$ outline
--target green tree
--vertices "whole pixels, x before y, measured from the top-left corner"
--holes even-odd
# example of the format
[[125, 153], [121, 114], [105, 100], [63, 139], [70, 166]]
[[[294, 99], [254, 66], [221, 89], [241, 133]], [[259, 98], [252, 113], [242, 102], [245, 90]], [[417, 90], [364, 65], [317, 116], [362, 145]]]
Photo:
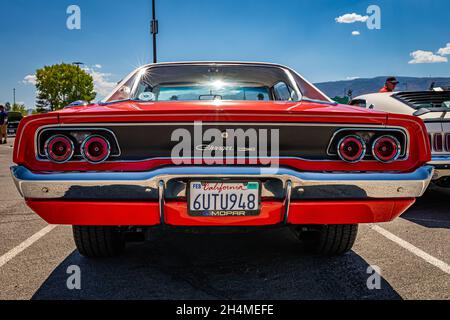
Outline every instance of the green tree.
[[96, 96], [94, 90], [93, 77], [78, 66], [63, 63], [50, 66], [46, 66], [36, 71], [36, 79], [37, 97], [36, 108], [38, 112], [52, 111], [61, 109], [75, 101], [80, 100], [92, 101]]
[[28, 114], [27, 110], [26, 109], [25, 105], [21, 104], [14, 104], [11, 108], [10, 112], [16, 112], [20, 113], [24, 116], [27, 116]]

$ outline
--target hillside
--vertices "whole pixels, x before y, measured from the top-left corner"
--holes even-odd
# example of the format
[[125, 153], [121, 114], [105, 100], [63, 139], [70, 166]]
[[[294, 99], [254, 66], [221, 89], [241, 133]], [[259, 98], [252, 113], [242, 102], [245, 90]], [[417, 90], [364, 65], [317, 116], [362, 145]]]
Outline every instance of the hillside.
[[[360, 95], [379, 91], [380, 88], [382, 88], [387, 77], [383, 75], [382, 77], [370, 78], [372, 79], [364, 78], [351, 80], [330, 82], [316, 83], [316, 86], [329, 96], [332, 97], [341, 96], [345, 96], [349, 89], [353, 90], [353, 97]], [[405, 77], [397, 77], [400, 83], [397, 88], [400, 91], [413, 91], [428, 90], [433, 82], [435, 82], [436, 86], [450, 86], [450, 78], [427, 78]]]

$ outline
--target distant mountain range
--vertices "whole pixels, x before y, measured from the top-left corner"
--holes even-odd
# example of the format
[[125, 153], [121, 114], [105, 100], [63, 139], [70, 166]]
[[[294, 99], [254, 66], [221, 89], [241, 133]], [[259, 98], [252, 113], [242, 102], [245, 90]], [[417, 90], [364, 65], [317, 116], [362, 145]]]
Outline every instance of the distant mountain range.
[[[316, 86], [330, 97], [332, 98], [337, 96], [340, 97], [346, 96], [349, 90], [353, 90], [353, 97], [369, 93], [378, 92], [384, 85], [387, 76], [380, 76], [382, 77], [368, 78], [360, 78], [349, 80], [331, 82], [315, 83]], [[417, 91], [428, 90], [434, 81], [436, 87], [450, 87], [450, 78], [427, 78], [405, 77], [396, 77], [400, 83], [397, 87], [398, 91]]]

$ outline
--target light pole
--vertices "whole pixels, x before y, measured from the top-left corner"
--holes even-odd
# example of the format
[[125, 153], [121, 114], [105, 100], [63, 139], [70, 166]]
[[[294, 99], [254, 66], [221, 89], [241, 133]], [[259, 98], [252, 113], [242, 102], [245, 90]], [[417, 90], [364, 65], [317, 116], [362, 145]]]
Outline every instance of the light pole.
[[13, 88], [13, 106], [15, 106], [16, 102], [16, 90], [17, 89]]
[[156, 18], [156, 6], [155, 1], [157, 0], [152, 0], [152, 15], [151, 28], [151, 32], [153, 39], [153, 63], [157, 63], [157, 35], [159, 31], [159, 24], [157, 19]]
[[[77, 74], [77, 80], [76, 78], [77, 82], [76, 85], [77, 95], [77, 99], [79, 99], [79, 93], [78, 89], [79, 81], [79, 74]], [[81, 68], [80, 66], [85, 64], [82, 62], [73, 62], [72, 65], [76, 65], [80, 70]]]

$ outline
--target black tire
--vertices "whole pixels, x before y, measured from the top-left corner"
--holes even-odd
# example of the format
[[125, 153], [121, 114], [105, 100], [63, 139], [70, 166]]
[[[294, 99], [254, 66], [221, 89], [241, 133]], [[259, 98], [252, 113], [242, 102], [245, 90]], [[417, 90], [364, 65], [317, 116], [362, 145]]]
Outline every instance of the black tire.
[[80, 254], [89, 258], [101, 258], [112, 257], [120, 254], [124, 250], [125, 244], [124, 236], [123, 235], [118, 227], [109, 227], [105, 226], [101, 227], [93, 226], [73, 226], [73, 233], [76, 246]]
[[358, 231], [358, 225], [324, 225], [322, 226], [296, 226], [292, 229], [295, 234], [303, 244], [307, 251], [317, 254], [331, 256], [342, 255], [351, 250], [355, 242]]

